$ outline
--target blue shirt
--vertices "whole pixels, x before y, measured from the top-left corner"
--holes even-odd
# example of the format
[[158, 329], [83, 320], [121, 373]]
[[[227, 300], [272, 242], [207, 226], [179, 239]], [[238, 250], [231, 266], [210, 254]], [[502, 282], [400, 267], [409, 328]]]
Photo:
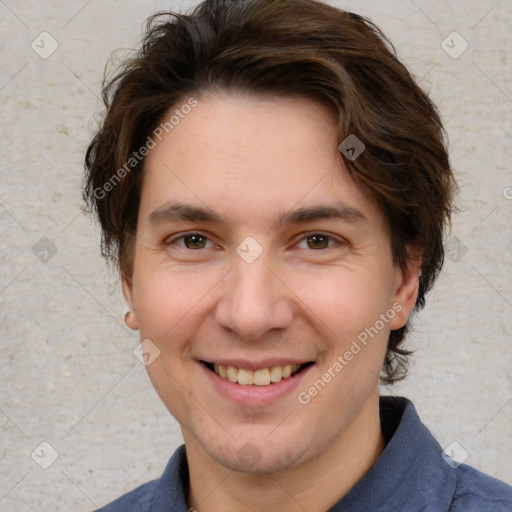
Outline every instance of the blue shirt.
[[[512, 487], [467, 465], [448, 464], [442, 457], [442, 448], [421, 422], [413, 405], [408, 399], [397, 397], [380, 397], [381, 428], [386, 442], [385, 450], [366, 475], [329, 511], [339, 512], [512, 512]], [[137, 488], [96, 512], [188, 512], [187, 500], [189, 476], [185, 448], [183, 444], [174, 453], [161, 477]]]

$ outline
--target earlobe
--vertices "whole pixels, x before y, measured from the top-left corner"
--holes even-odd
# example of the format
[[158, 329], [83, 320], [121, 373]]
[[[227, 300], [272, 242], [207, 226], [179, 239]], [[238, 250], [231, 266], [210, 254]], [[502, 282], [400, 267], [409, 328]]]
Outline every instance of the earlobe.
[[131, 278], [123, 274], [121, 278], [122, 286], [122, 291], [125, 299], [127, 303], [128, 309], [124, 315], [124, 322], [130, 329], [135, 330], [139, 330], [139, 325], [137, 320], [136, 313], [133, 309], [133, 302], [132, 283]]
[[396, 314], [390, 324], [391, 330], [395, 330], [405, 326], [410, 315], [415, 307], [419, 288], [419, 282], [421, 271], [421, 262], [420, 258], [414, 258], [409, 260], [407, 269], [403, 271], [397, 270], [397, 277], [395, 281], [395, 286], [393, 308]]
[[137, 330], [139, 329], [138, 324], [135, 313], [133, 310], [127, 310], [125, 314], [124, 315], [124, 321], [127, 326], [133, 330]]

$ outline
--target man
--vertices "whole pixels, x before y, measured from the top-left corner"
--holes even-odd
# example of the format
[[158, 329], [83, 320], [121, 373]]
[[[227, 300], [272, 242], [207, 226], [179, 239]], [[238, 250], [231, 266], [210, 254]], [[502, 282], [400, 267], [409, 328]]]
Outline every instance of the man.
[[165, 14], [151, 20], [142, 49], [104, 89], [107, 114], [87, 153], [85, 196], [101, 221], [104, 254], [119, 265], [124, 293], [130, 308], [124, 321], [133, 329], [139, 329], [150, 379], [167, 408], [180, 424], [185, 443], [173, 456], [161, 478], [125, 495], [101, 511], [232, 511], [236, 510], [323, 511], [512, 511], [512, 488], [467, 466], [447, 463], [437, 442], [420, 421], [411, 402], [401, 398], [379, 397], [378, 381], [392, 382], [404, 376], [408, 352], [402, 346], [411, 312], [422, 307], [443, 262], [443, 232], [450, 218], [454, 185], [438, 112], [391, 50], [390, 45], [375, 26], [360, 17], [311, 0], [207, 0], [189, 16]]

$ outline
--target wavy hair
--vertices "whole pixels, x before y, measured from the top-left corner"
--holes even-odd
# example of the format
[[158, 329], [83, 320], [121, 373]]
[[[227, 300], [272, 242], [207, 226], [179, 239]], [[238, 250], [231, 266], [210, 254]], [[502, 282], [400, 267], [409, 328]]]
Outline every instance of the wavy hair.
[[[399, 59], [391, 43], [370, 20], [314, 0], [206, 0], [188, 14], [161, 12], [149, 18], [141, 48], [103, 81], [103, 98], [106, 109], [101, 124], [87, 150], [85, 161], [86, 172], [83, 193], [89, 209], [97, 215], [102, 229], [102, 253], [126, 275], [132, 272], [133, 245], [142, 183], [144, 158], [138, 160], [126, 171], [126, 163], [144, 144], [171, 109], [188, 97], [220, 91], [236, 94], [255, 94], [312, 99], [325, 105], [337, 116], [339, 143], [352, 133], [364, 142], [366, 149], [356, 161], [345, 158], [348, 169], [362, 190], [378, 205], [388, 224], [394, 261], [402, 270], [412, 263], [407, 248], [414, 247], [421, 251], [421, 269], [416, 311], [425, 305], [425, 296], [438, 276], [444, 259], [443, 237], [452, 213], [455, 184], [448, 157], [445, 134], [438, 111]], [[401, 346], [410, 325], [390, 332], [381, 379], [382, 383], [391, 383], [405, 377], [409, 352]], [[123, 177], [112, 184], [113, 177], [124, 167]]]

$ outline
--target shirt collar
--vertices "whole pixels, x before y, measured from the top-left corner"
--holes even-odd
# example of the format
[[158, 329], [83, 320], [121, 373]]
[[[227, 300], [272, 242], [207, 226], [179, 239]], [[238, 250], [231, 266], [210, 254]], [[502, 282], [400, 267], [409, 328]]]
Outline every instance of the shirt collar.
[[[380, 398], [380, 414], [382, 431], [387, 444], [383, 452], [377, 461], [361, 480], [332, 508], [330, 512], [352, 512], [356, 510], [370, 510], [378, 512], [403, 510], [410, 503], [438, 504], [438, 510], [447, 510], [456, 485], [456, 475], [441, 458], [442, 449], [429, 431], [421, 422], [413, 405], [407, 398], [389, 396]], [[181, 445], [176, 451], [170, 460], [154, 491], [150, 512], [160, 512], [164, 510], [188, 511], [187, 501], [189, 477], [185, 446]]]
[[404, 510], [414, 502], [413, 510], [423, 510], [424, 506], [437, 504], [436, 510], [448, 510], [456, 485], [456, 475], [441, 457], [442, 449], [430, 432], [421, 422], [412, 403], [403, 397], [380, 397], [380, 407], [381, 425], [387, 444], [381, 456], [360, 481], [332, 508], [330, 512], [352, 512], [356, 510], [371, 510], [377, 512]]

